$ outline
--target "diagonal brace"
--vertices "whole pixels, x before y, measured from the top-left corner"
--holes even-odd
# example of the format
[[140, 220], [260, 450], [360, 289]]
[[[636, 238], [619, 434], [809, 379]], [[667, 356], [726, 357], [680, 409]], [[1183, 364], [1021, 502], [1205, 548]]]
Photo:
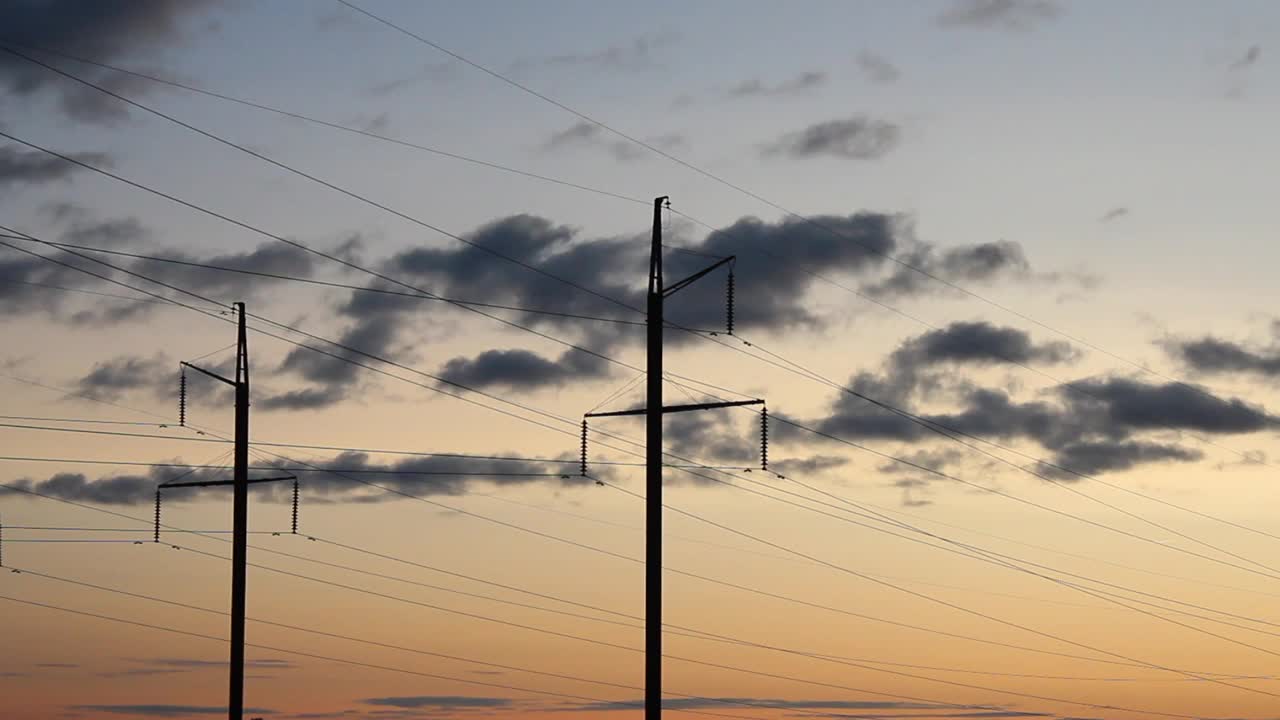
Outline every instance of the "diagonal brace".
[[180, 365], [188, 367], [212, 378], [218, 380], [234, 387], [238, 384], [234, 381], [212, 372], [199, 367], [191, 363], [183, 361]]
[[724, 265], [733, 263], [736, 259], [736, 256], [729, 256], [686, 278], [663, 288], [662, 293], [663, 298], [669, 297], [680, 290]]

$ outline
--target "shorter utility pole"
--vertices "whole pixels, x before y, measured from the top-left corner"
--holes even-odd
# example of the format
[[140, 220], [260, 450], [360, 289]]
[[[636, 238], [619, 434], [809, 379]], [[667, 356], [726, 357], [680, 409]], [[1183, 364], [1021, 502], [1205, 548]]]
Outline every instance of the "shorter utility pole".
[[[231, 379], [184, 361], [180, 366], [189, 368], [233, 387], [235, 395], [234, 477], [228, 481], [197, 481], [164, 483], [157, 488], [155, 539], [159, 539], [160, 490], [168, 488], [231, 486], [233, 490], [233, 538], [228, 720], [243, 720], [245, 657], [245, 630], [248, 518], [248, 492], [250, 484], [297, 479], [293, 476], [248, 479], [250, 385], [245, 304], [239, 301], [235, 306], [238, 315], [235, 378]], [[186, 381], [182, 375], [180, 390], [182, 420], [185, 424]], [[296, 488], [295, 484], [295, 527], [296, 531]]]

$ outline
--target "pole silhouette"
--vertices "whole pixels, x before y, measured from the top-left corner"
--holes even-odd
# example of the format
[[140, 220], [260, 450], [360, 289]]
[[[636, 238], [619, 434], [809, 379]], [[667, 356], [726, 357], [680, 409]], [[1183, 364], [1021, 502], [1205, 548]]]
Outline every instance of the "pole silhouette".
[[[722, 266], [733, 264], [735, 257], [725, 258], [669, 286], [664, 283], [662, 249], [662, 210], [670, 205], [665, 195], [654, 200], [650, 264], [647, 297], [647, 365], [646, 404], [644, 408], [616, 411], [588, 413], [584, 415], [582, 442], [582, 474], [587, 472], [587, 418], [645, 415], [646, 421], [645, 621], [645, 673], [644, 698], [645, 720], [661, 720], [662, 682], [663, 530], [663, 419], [665, 414], [763, 404], [763, 399], [663, 406], [663, 340], [665, 299]], [[730, 299], [728, 321], [732, 330], [732, 303]]]
[[662, 603], [663, 595], [662, 556], [663, 506], [662, 458], [663, 454], [663, 345], [664, 299], [662, 252], [662, 211], [668, 197], [659, 197], [654, 200], [651, 255], [647, 299], [646, 484], [645, 617], [645, 720], [660, 720], [661, 713]]
[[[243, 720], [245, 659], [245, 626], [247, 583], [248, 495], [250, 484], [292, 479], [297, 480], [294, 476], [248, 479], [250, 385], [245, 303], [239, 302], [234, 305], [238, 314], [235, 375], [233, 380], [186, 362], [182, 365], [233, 387], [235, 407], [233, 473], [232, 481], [200, 481], [164, 483], [157, 489], [155, 538], [159, 540], [160, 518], [160, 488], [231, 486], [233, 490], [233, 530], [228, 708], [228, 720]], [[185, 422], [185, 376], [181, 386], [183, 418]], [[295, 504], [294, 526], [296, 531], [296, 512], [297, 490], [295, 485], [294, 494]]]

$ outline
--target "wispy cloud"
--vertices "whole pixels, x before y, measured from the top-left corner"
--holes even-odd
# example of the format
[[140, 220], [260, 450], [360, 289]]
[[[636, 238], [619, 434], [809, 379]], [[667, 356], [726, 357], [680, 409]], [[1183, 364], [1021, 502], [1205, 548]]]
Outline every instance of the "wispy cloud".
[[770, 84], [756, 78], [744, 81], [730, 88], [726, 93], [731, 97], [739, 98], [750, 97], [764, 97], [793, 96], [826, 85], [828, 78], [827, 73], [822, 71], [805, 71], [793, 77]]
[[[146, 704], [96, 705], [90, 704], [69, 706], [70, 710], [159, 718], [180, 718], [194, 715], [207, 716], [226, 715], [227, 707], [156, 704]], [[272, 715], [277, 714], [275, 710], [263, 708], [245, 708], [243, 712], [260, 715]]]
[[865, 116], [855, 116], [848, 118], [828, 121], [814, 124], [800, 130], [787, 133], [777, 140], [765, 145], [762, 150], [763, 155], [781, 155], [793, 158], [832, 157], [861, 160], [881, 159], [899, 144], [901, 133], [900, 127], [894, 123]]
[[[650, 152], [634, 143], [617, 137], [598, 125], [585, 121], [580, 121], [567, 128], [555, 133], [543, 143], [543, 151], [557, 151], [575, 148], [592, 148], [605, 151], [620, 162], [633, 162], [645, 158]], [[662, 135], [644, 138], [645, 142], [665, 151], [675, 151], [688, 143], [681, 134], [669, 133]]]
[[956, 0], [936, 18], [939, 25], [945, 27], [1012, 30], [1018, 31], [1032, 29], [1038, 25], [1056, 18], [1063, 12], [1061, 6], [1052, 0]]
[[644, 34], [627, 41], [588, 51], [564, 53], [522, 60], [515, 63], [513, 69], [522, 69], [536, 66], [551, 67], [582, 67], [612, 70], [640, 70], [657, 66], [656, 58], [659, 52], [678, 43], [680, 35], [667, 31], [658, 31]]
[[858, 53], [855, 59], [858, 68], [868, 80], [878, 84], [889, 84], [897, 81], [901, 75], [900, 70], [885, 57], [868, 51], [863, 51]]

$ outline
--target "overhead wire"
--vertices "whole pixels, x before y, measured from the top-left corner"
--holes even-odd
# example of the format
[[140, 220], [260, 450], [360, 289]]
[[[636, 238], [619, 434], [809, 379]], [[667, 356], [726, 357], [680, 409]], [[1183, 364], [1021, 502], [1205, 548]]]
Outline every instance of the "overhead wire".
[[[137, 288], [133, 288], [133, 290], [137, 290]], [[392, 377], [396, 377], [396, 375], [392, 375]], [[132, 289], [132, 286], [128, 286], [126, 287], [131, 287]], [[41, 255], [36, 255], [39, 256]]]

